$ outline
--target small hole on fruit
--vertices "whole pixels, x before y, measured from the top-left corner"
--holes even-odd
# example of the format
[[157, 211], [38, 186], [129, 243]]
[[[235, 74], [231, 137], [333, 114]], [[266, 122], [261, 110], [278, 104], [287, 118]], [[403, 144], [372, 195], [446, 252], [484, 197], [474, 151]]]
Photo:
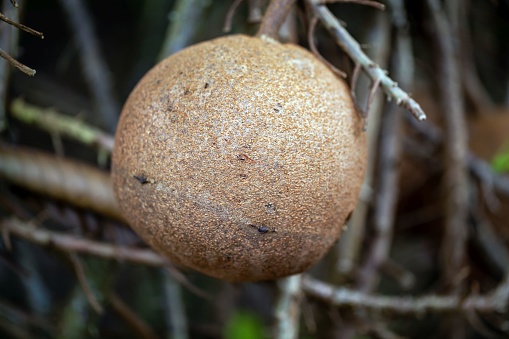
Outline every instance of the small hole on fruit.
[[269, 213], [274, 213], [276, 210], [276, 206], [272, 203], [268, 203], [264, 206], [266, 207], [266, 211]]
[[147, 177], [143, 174], [139, 175], [133, 175], [133, 177], [139, 181], [142, 185], [148, 183], [149, 181]]

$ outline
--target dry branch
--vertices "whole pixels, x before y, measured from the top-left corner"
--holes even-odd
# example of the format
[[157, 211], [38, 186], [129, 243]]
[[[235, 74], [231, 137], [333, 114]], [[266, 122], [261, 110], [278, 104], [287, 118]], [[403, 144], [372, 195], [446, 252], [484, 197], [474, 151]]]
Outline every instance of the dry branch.
[[130, 309], [128, 305], [123, 302], [114, 292], [109, 292], [108, 299], [110, 304], [112, 308], [123, 321], [130, 327], [137, 337], [147, 339], [156, 339], [157, 336], [152, 328], [147, 324], [135, 313]]
[[[10, 68], [7, 62], [0, 62], [0, 102], [3, 104], [0, 104], [0, 132], [4, 130], [7, 126], [6, 115], [6, 107], [5, 103], [7, 99], [8, 88], [10, 77]], [[19, 30], [18, 30], [13, 27], [4, 27], [0, 32], [0, 49], [3, 49], [7, 54], [16, 56], [16, 47], [18, 43]], [[16, 21], [19, 20], [19, 11], [14, 7], [8, 4], [4, 0], [2, 9], [4, 13], [11, 17]]]
[[16, 22], [7, 18], [4, 14], [0, 13], [0, 20], [1, 20], [19, 29], [38, 37], [42, 39], [44, 39], [44, 37], [43, 33], [35, 30], [22, 24]]
[[95, 296], [87, 280], [86, 274], [85, 274], [83, 266], [77, 254], [75, 253], [70, 253], [70, 259], [75, 271], [76, 276], [81, 287], [89, 303], [96, 313], [101, 314], [105, 311]]
[[11, 147], [4, 145], [0, 145], [0, 176], [9, 181], [32, 190], [70, 203], [82, 208], [92, 210], [119, 220], [123, 219], [113, 195], [112, 184], [108, 173], [91, 166], [71, 160], [60, 158], [36, 151], [19, 147]]
[[278, 281], [278, 283], [280, 294], [275, 309], [276, 326], [275, 329], [275, 338], [280, 339], [293, 339], [298, 338], [300, 314], [300, 303], [302, 295], [301, 283], [302, 279], [302, 275], [298, 274], [284, 278]]
[[[363, 264], [360, 268], [358, 276], [359, 280], [357, 286], [360, 291], [372, 291], [377, 285], [378, 272], [381, 267], [388, 259], [392, 241], [394, 223], [398, 198], [398, 185], [399, 175], [398, 164], [401, 154], [400, 143], [402, 114], [396, 105], [392, 104], [386, 108], [381, 130], [380, 139], [378, 178], [378, 185], [374, 209], [374, 237]], [[406, 87], [410, 87], [413, 80], [413, 68], [412, 45], [406, 29], [406, 14], [404, 10], [402, 1], [397, 1], [399, 6], [391, 7], [401, 9], [403, 13], [398, 13], [396, 16], [405, 18], [404, 23], [397, 30], [392, 64], [395, 78]]]
[[294, 4], [296, 0], [271, 0], [264, 15], [258, 31], [256, 36], [260, 36], [264, 35], [268, 37], [273, 39], [278, 40], [278, 33], [281, 26], [284, 22], [290, 10]]
[[168, 261], [162, 257], [150, 250], [123, 246], [117, 246], [110, 244], [90, 240], [43, 229], [44, 228], [38, 228], [31, 224], [24, 223], [16, 219], [10, 219], [4, 221], [0, 224], [3, 230], [9, 234], [20, 237], [41, 246], [52, 246], [57, 249], [67, 252], [88, 254], [104, 258], [158, 267], [168, 265]]
[[21, 63], [15, 59], [7, 53], [4, 50], [0, 49], [0, 57], [1, 57], [8, 61], [11, 65], [15, 67], [24, 73], [30, 76], [34, 76], [37, 72], [35, 70]]
[[378, 312], [391, 312], [399, 314], [410, 314], [421, 315], [432, 312], [437, 313], [459, 311], [474, 311], [486, 313], [489, 312], [507, 312], [509, 300], [509, 274], [497, 287], [489, 293], [481, 295], [472, 294], [466, 297], [462, 297], [457, 295], [429, 295], [417, 297], [407, 296], [388, 296], [362, 293], [348, 288], [337, 287], [320, 281], [309, 276], [305, 276], [302, 281], [302, 285], [304, 292], [308, 295], [319, 299], [334, 306], [341, 307], [351, 307], [362, 308]]
[[174, 15], [166, 31], [164, 40], [158, 56], [158, 60], [162, 60], [184, 48], [191, 44], [192, 40], [200, 26], [198, 25], [189, 25], [190, 22], [198, 22], [202, 21], [207, 9], [210, 4], [209, 2], [201, 0], [179, 0], [173, 5], [174, 7], [173, 13], [179, 15]]
[[349, 56], [356, 64], [360, 64], [364, 71], [374, 83], [379, 82], [389, 99], [394, 99], [398, 105], [404, 107], [408, 110], [419, 120], [425, 120], [426, 116], [419, 104], [414, 100], [393, 81], [382, 68], [372, 61], [362, 50], [358, 43], [339, 22], [337, 18], [318, 0], [307, 0], [314, 15], [318, 17], [339, 45]]
[[166, 310], [168, 333], [168, 338], [179, 339], [188, 339], [188, 323], [185, 310], [185, 305], [181, 285], [167, 270], [162, 270], [162, 277], [164, 300], [164, 305], [166, 306]]
[[438, 83], [446, 130], [445, 139], [445, 184], [444, 191], [446, 195], [446, 220], [441, 252], [444, 277], [447, 285], [458, 286], [458, 276], [465, 264], [466, 254], [466, 243], [468, 235], [467, 224], [468, 202], [468, 181], [466, 168], [467, 160], [467, 148], [466, 127], [458, 61], [455, 48], [454, 32], [450, 28], [449, 23], [441, 6], [437, 0], [428, 0], [427, 3], [434, 29], [433, 34], [438, 49], [438, 70], [439, 78]]
[[[382, 94], [373, 99], [373, 85], [368, 93], [361, 93], [360, 97], [367, 97], [367, 102], [372, 106], [372, 110], [367, 128], [368, 159], [364, 177], [361, 196], [354, 211], [350, 220], [348, 229], [340, 238], [337, 248], [339, 252], [337, 266], [338, 271], [342, 273], [351, 273], [354, 269], [361, 254], [363, 241], [367, 224], [366, 221], [372, 201], [373, 195], [372, 193], [377, 171], [378, 147], [384, 102]], [[388, 65], [391, 43], [390, 24], [387, 16], [377, 11], [372, 29], [368, 35], [369, 37], [368, 43], [374, 46], [370, 51], [372, 53], [371, 57], [384, 66]], [[370, 194], [362, 194], [368, 192]]]

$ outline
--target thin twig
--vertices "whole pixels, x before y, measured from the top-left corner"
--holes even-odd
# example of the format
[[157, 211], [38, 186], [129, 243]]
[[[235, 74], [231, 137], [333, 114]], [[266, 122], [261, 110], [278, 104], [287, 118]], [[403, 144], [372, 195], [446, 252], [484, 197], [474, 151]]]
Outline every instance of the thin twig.
[[[357, 262], [361, 251], [361, 246], [364, 238], [366, 226], [366, 219], [370, 207], [376, 170], [376, 164], [378, 156], [377, 144], [379, 139], [380, 127], [383, 105], [383, 96], [379, 95], [373, 98], [374, 93], [373, 88], [375, 84], [371, 84], [371, 88], [368, 93], [359, 92], [359, 97], [364, 98], [369, 102], [373, 101], [369, 125], [367, 127], [368, 159], [360, 198], [350, 220], [348, 229], [341, 237], [337, 246], [338, 254], [337, 269], [338, 273], [351, 273]], [[383, 65], [388, 64], [390, 45], [390, 25], [387, 16], [380, 12], [375, 12], [375, 21], [368, 37], [368, 41], [374, 48], [370, 49], [373, 58]], [[364, 86], [359, 89], [363, 90]]]
[[250, 0], [248, 1], [249, 7], [248, 22], [252, 24], [255, 24], [260, 23], [263, 17], [262, 10], [262, 0]]
[[61, 233], [38, 228], [32, 223], [26, 223], [14, 218], [0, 222], [1, 233], [7, 236], [13, 235], [42, 246], [51, 246], [57, 249], [65, 252], [86, 254], [113, 260], [130, 262], [142, 265], [157, 267], [164, 267], [174, 279], [176, 281], [198, 296], [210, 300], [210, 296], [202, 290], [190, 283], [182, 273], [165, 258], [150, 250], [110, 244], [91, 240]]
[[376, 1], [366, 0], [320, 0], [319, 3], [322, 4], [339, 3], [337, 2], [346, 3], [357, 3], [355, 4], [370, 6], [380, 10], [384, 10], [385, 9], [385, 5], [381, 3]]
[[457, 277], [465, 265], [466, 253], [466, 243], [468, 235], [467, 223], [468, 203], [468, 180], [466, 168], [467, 160], [467, 147], [466, 128], [459, 71], [458, 61], [454, 47], [454, 34], [438, 0], [428, 0], [427, 3], [434, 29], [433, 35], [436, 42], [439, 56], [438, 72], [441, 76], [438, 83], [440, 90], [442, 107], [444, 114], [446, 132], [445, 139], [445, 161], [446, 167], [444, 192], [446, 193], [446, 219], [441, 251], [445, 282], [450, 286], [458, 286]]
[[278, 284], [280, 292], [278, 300], [275, 309], [276, 326], [275, 329], [275, 338], [280, 339], [293, 339], [298, 338], [299, 331], [300, 309], [300, 303], [302, 295], [301, 283], [302, 279], [302, 275], [298, 274], [279, 280]]
[[188, 326], [181, 286], [167, 270], [162, 270], [161, 272], [163, 276], [162, 278], [164, 298], [164, 304], [167, 309], [165, 313], [168, 317], [167, 322], [169, 330], [167, 336], [168, 339], [188, 339]]
[[325, 302], [338, 307], [352, 307], [368, 309], [373, 311], [382, 312], [391, 312], [399, 314], [409, 314], [422, 315], [426, 313], [435, 313], [457, 311], [498, 312], [507, 312], [509, 300], [509, 275], [507, 275], [501, 283], [494, 290], [489, 293], [481, 295], [474, 294], [466, 297], [462, 297], [457, 295], [427, 295], [418, 297], [406, 296], [389, 296], [372, 294], [368, 294], [351, 289], [342, 287], [338, 287], [328, 284], [307, 275], [303, 277], [302, 284], [303, 291], [308, 295], [319, 299]]
[[315, 43], [314, 34], [316, 26], [318, 22], [318, 18], [317, 17], [313, 17], [310, 22], [309, 24], [308, 33], [308, 42], [311, 50], [315, 56], [316, 57], [325, 64], [336, 74], [340, 77], [345, 78], [347, 77], [347, 74], [337, 68], [331, 63], [322, 56], [318, 50]]
[[391, 79], [382, 68], [373, 62], [362, 50], [358, 43], [339, 22], [335, 16], [323, 5], [321, 5], [319, 0], [307, 0], [314, 13], [321, 21], [334, 38], [339, 45], [350, 57], [354, 62], [360, 64], [364, 71], [371, 79], [374, 82], [379, 80], [382, 87], [388, 97], [395, 100], [397, 104], [404, 107], [408, 110], [419, 120], [425, 120], [426, 116], [419, 104], [414, 100]]
[[123, 246], [116, 246], [111, 244], [94, 241], [70, 235], [64, 234], [35, 227], [33, 224], [25, 223], [13, 218], [0, 222], [0, 226], [12, 235], [25, 239], [41, 246], [52, 246], [62, 251], [80, 253], [92, 255], [104, 258], [135, 263], [149, 266], [160, 267], [168, 264], [168, 261], [164, 258], [150, 250]]
[[18, 4], [17, 1], [13, 0], [10, 0], [11, 4], [15, 7], [16, 7], [16, 8], [20, 6]]
[[83, 267], [80, 260], [76, 253], [70, 253], [69, 255], [70, 259], [75, 271], [76, 276], [80, 285], [82, 288], [86, 298], [92, 307], [98, 314], [103, 314], [104, 310], [100, 303], [98, 301], [91, 289], [86, 277]]
[[210, 2], [201, 0], [179, 0], [174, 4], [174, 8], [172, 11], [172, 19], [168, 25], [163, 43], [160, 51], [158, 55], [158, 60], [162, 60], [191, 44], [200, 25], [190, 25], [191, 22], [200, 22], [205, 14]]
[[244, 0], [235, 0], [229, 9], [226, 16], [224, 25], [223, 30], [223, 32], [228, 33], [231, 31], [232, 24], [233, 18], [238, 7], [243, 1]]
[[[6, 112], [6, 106], [11, 69], [8, 62], [0, 62], [0, 133], [7, 127]], [[4, 27], [0, 32], [0, 49], [3, 49], [8, 55], [16, 57], [17, 55], [17, 49], [19, 30], [14, 27]], [[2, 11], [16, 21], [19, 21], [19, 10], [4, 0], [2, 3]]]
[[[401, 155], [400, 141], [402, 116], [396, 105], [392, 104], [387, 107], [383, 118], [380, 139], [378, 179], [377, 181], [379, 186], [377, 191], [376, 202], [374, 206], [374, 237], [364, 263], [359, 270], [359, 281], [357, 286], [360, 291], [371, 291], [376, 287], [379, 268], [388, 260], [389, 253], [393, 235], [393, 227], [397, 205], [399, 172], [397, 165]], [[395, 40], [394, 56], [392, 62], [395, 78], [402, 83], [405, 87], [409, 87], [413, 80], [413, 68], [412, 47], [409, 35], [406, 30], [399, 28]], [[401, 15], [406, 16], [404, 9]]]
[[109, 292], [108, 299], [112, 308], [116, 313], [132, 330], [138, 338], [150, 339], [154, 339], [158, 338], [156, 334], [152, 328], [135, 313], [130, 309], [128, 305], [121, 300], [114, 292]]
[[101, 117], [102, 127], [111, 133], [115, 131], [120, 110], [118, 105], [114, 99], [113, 90], [113, 83], [110, 74], [111, 73], [102, 55], [93, 29], [91, 17], [82, 0], [60, 0], [70, 24], [79, 51], [79, 55], [82, 65], [84, 75], [98, 111], [101, 112]]
[[0, 20], [1, 20], [19, 29], [38, 37], [42, 39], [44, 39], [44, 37], [43, 33], [42, 33], [24, 25], [16, 22], [7, 18], [4, 14], [0, 13]]
[[296, 0], [271, 0], [268, 6], [264, 15], [258, 31], [256, 36], [266, 36], [275, 40], [278, 40], [278, 33], [281, 26], [284, 22], [287, 16], [290, 11]]
[[4, 50], [0, 49], [0, 57], [1, 57], [5, 59], [13, 66], [17, 68], [24, 73], [30, 76], [34, 76], [37, 72], [35, 70], [21, 63], [12, 57], [7, 53]]

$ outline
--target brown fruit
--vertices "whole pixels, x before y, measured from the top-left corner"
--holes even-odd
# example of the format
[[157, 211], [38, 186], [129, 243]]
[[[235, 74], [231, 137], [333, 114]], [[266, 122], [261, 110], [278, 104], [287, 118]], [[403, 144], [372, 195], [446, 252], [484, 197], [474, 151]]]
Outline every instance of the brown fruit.
[[272, 40], [237, 35], [216, 39], [190, 47], [164, 60], [147, 73], [133, 91], [125, 104], [117, 131], [112, 170], [115, 191], [122, 211], [136, 232], [155, 249], [177, 263], [215, 277], [231, 281], [252, 281], [273, 279], [301, 272], [320, 259], [337, 239], [348, 215], [355, 207], [362, 181], [366, 157], [365, 135], [362, 131], [362, 122], [353, 105], [347, 86], [309, 52], [297, 46], [281, 44]]

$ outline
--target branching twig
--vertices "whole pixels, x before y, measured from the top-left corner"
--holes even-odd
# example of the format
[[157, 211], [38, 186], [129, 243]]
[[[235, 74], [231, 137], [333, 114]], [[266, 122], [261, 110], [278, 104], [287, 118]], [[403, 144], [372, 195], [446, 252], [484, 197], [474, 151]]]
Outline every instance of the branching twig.
[[423, 120], [427, 117], [418, 103], [414, 100], [404, 91], [387, 75], [385, 71], [376, 64], [369, 58], [365, 54], [358, 43], [345, 29], [328, 9], [317, 0], [308, 0], [314, 14], [320, 19], [323, 24], [332, 35], [336, 41], [355, 63], [360, 64], [363, 69], [373, 82], [379, 81], [388, 98], [394, 99], [398, 105], [402, 106], [409, 110], [418, 120]]
[[151, 250], [120, 246], [90, 240], [43, 229], [37, 228], [31, 224], [24, 223], [16, 219], [10, 219], [2, 222], [0, 226], [10, 234], [17, 236], [39, 245], [44, 246], [52, 246], [60, 250], [67, 252], [80, 253], [92, 255], [104, 258], [135, 263], [150, 266], [158, 267], [168, 265], [168, 261]]
[[388, 311], [400, 314], [414, 314], [418, 315], [431, 312], [437, 313], [441, 312], [462, 311], [493, 312], [507, 312], [509, 300], [509, 274], [492, 292], [482, 295], [471, 295], [464, 298], [456, 295], [430, 295], [417, 297], [405, 296], [386, 296], [362, 293], [348, 288], [336, 287], [313, 278], [309, 276], [304, 276], [302, 282], [303, 291], [307, 294], [337, 307], [359, 307], [375, 311], [382, 312]]
[[278, 281], [280, 293], [275, 310], [276, 325], [275, 332], [275, 338], [280, 339], [293, 339], [298, 338], [300, 314], [300, 303], [302, 292], [301, 287], [302, 275], [299, 274], [284, 278]]

